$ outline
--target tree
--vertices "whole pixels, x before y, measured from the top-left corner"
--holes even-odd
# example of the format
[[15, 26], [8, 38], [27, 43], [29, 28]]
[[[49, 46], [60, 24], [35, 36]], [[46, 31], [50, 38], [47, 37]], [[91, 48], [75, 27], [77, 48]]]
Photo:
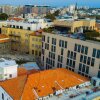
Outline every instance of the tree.
[[59, 15], [60, 11], [61, 10], [58, 10], [54, 12], [54, 15], [57, 16]]
[[100, 35], [100, 33], [95, 31], [96, 30], [90, 31], [92, 30], [89, 30], [85, 31], [85, 34], [87, 38], [92, 38], [99, 37]]
[[60, 10], [58, 10], [53, 13], [54, 14], [48, 13], [45, 17], [45, 18], [50, 19], [53, 21], [57, 18], [55, 17], [58, 16], [60, 12]]
[[49, 19], [53, 20], [52, 21], [56, 19], [55, 15], [50, 13], [46, 15], [45, 18]]
[[0, 16], [0, 20], [7, 20], [8, 16], [6, 13], [1, 13]]

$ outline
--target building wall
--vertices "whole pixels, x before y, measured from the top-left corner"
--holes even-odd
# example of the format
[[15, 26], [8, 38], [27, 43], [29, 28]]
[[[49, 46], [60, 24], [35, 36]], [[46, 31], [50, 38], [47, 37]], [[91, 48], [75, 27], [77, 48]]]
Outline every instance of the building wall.
[[15, 65], [7, 67], [3, 66], [5, 67], [0, 67], [0, 80], [3, 81], [1, 80], [11, 79], [17, 77], [17, 69], [18, 65]]
[[96, 24], [95, 20], [76, 20], [78, 21], [71, 20], [62, 20], [58, 21], [60, 20], [55, 20], [54, 23], [55, 27], [56, 25], [60, 26], [64, 27], [62, 26], [66, 27], [70, 27], [71, 28], [71, 32], [76, 32], [76, 28], [77, 29], [83, 28], [83, 30], [89, 29], [92, 30], [96, 29]]
[[9, 36], [9, 37], [11, 40], [11, 49], [17, 51], [19, 51], [25, 53], [29, 53], [29, 36], [33, 31], [21, 29], [12, 28], [2, 27], [2, 33], [4, 33]]
[[31, 54], [35, 56], [40, 57], [41, 55], [42, 41], [42, 36], [34, 36], [30, 35], [30, 39], [29, 48], [29, 54]]
[[0, 54], [2, 54], [9, 53], [11, 50], [11, 42], [9, 41], [7, 42], [1, 42], [0, 45]]
[[[45, 35], [45, 41], [41, 40], [43, 41], [42, 46], [42, 53], [41, 60], [43, 63], [44, 69], [58, 68], [63, 67], [76, 72], [83, 75], [84, 76], [89, 77], [94, 76], [98, 76], [98, 72], [100, 71], [100, 43], [97, 43], [93, 42], [95, 43], [85, 41], [77, 40], [79, 39], [74, 39], [58, 35], [57, 34], [43, 33], [43, 40]], [[98, 50], [99, 54], [98, 52], [99, 58], [91, 56], [93, 55], [93, 49], [94, 49]], [[59, 46], [59, 43], [62, 43], [62, 46]], [[54, 42], [52, 45], [52, 40], [52, 38]], [[58, 60], [58, 56], [60, 56], [59, 58], [59, 62]], [[74, 51], [75, 47], [77, 47], [76, 50], [75, 49]], [[61, 51], [63, 52], [61, 55]], [[56, 45], [55, 43], [56, 40]], [[64, 41], [62, 42], [59, 41]], [[82, 60], [80, 60], [81, 58]], [[82, 58], [83, 56], [83, 59]]]
[[13, 100], [13, 98], [11, 98], [11, 97], [1, 86], [0, 89], [0, 100]]

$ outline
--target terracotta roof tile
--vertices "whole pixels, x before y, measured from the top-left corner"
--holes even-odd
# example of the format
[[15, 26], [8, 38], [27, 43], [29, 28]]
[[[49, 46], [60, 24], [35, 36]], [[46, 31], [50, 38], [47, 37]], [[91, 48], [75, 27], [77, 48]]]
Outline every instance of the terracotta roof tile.
[[26, 80], [27, 76], [25, 75], [21, 76], [20, 76], [16, 78], [4, 81], [5, 82], [0, 82], [0, 86], [5, 89], [8, 94], [15, 100], [20, 100], [20, 98], [21, 98], [24, 87]]
[[[49, 94], [54, 93], [55, 90], [58, 90], [62, 88], [56, 84], [58, 83], [54, 82], [57, 81], [62, 87], [63, 88], [67, 88], [75, 86], [85, 82], [89, 80], [88, 79], [75, 73], [68, 70], [62, 68], [62, 69], [51, 70], [41, 71], [35, 74], [33, 74], [29, 75], [28, 80], [27, 78], [27, 83], [25, 85], [24, 92], [23, 90], [22, 100], [33, 100], [37, 98], [36, 94], [34, 93], [34, 89], [35, 90], [39, 97], [46, 96]], [[69, 76], [70, 74], [70, 78]]]

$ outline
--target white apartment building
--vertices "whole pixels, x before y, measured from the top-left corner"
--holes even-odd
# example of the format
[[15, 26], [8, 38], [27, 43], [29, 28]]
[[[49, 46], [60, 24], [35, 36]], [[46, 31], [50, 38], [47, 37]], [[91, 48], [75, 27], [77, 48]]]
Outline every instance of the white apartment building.
[[3, 80], [11, 79], [17, 77], [17, 68], [18, 66], [14, 60], [8, 60], [1, 58], [0, 61], [0, 81], [5, 81]]
[[43, 36], [42, 45], [42, 49], [41, 62], [43, 63], [44, 69], [63, 68], [62, 67], [78, 73], [84, 76], [89, 77], [95, 76], [100, 77], [100, 42], [92, 41], [87, 40], [85, 41], [80, 40], [67, 37], [63, 35], [58, 34], [46, 33], [44, 31]]
[[48, 20], [42, 19], [36, 19], [30, 18], [25, 21], [19, 21], [19, 22], [12, 20], [13, 21], [9, 20], [11, 21], [7, 21], [7, 25], [11, 27], [12, 28], [22, 29], [27, 30], [35, 31], [41, 29], [50, 27], [54, 24], [51, 22], [46, 21]]

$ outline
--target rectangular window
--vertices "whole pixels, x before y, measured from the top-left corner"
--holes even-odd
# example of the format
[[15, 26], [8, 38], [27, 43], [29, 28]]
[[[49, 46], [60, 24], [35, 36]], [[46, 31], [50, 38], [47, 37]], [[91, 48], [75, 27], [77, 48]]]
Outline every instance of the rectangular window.
[[78, 45], [78, 51], [79, 53], [81, 49], [81, 45]]
[[82, 69], [82, 64], [80, 62], [79, 67], [79, 71], [83, 70]]
[[97, 50], [97, 54], [96, 58], [100, 58], [100, 50]]
[[83, 62], [83, 55], [81, 55], [80, 58], [80, 62]]
[[83, 65], [82, 70], [82, 72], [85, 72], [85, 65]]
[[88, 57], [87, 64], [90, 65], [91, 59], [92, 58]]
[[65, 48], [67, 48], [67, 41], [65, 41]]
[[63, 55], [64, 51], [63, 47], [62, 49], [61, 47], [61, 55]]
[[86, 74], [90, 73], [89, 72], [89, 66], [87, 66], [86, 69]]
[[74, 51], [77, 51], [77, 44], [75, 44]]
[[88, 47], [85, 47], [85, 53], [87, 56], [88, 52]]
[[47, 43], [49, 43], [50, 39], [50, 37], [47, 37]]
[[98, 51], [94, 48], [93, 50], [92, 57], [96, 57], [96, 52]]
[[98, 71], [98, 78], [100, 78], [100, 71]]
[[84, 46], [82, 46], [81, 51], [81, 53], [84, 53]]
[[93, 57], [91, 61], [91, 66], [95, 67], [94, 66], [95, 60]]
[[84, 56], [84, 61], [83, 61], [86, 65], [87, 57], [88, 56]]
[[52, 44], [55, 45], [56, 45], [56, 39], [54, 38], [52, 38]]

